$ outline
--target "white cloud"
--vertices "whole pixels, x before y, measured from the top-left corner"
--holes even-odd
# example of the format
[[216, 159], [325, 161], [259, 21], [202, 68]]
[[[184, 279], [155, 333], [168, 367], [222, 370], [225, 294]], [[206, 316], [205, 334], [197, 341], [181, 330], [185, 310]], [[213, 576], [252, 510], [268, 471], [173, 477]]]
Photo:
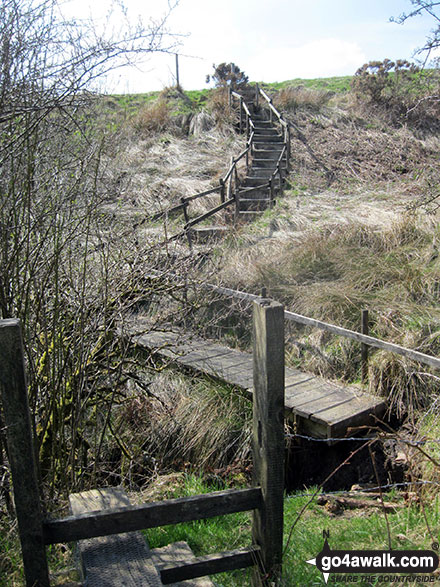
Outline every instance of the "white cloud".
[[245, 69], [252, 79], [270, 81], [281, 81], [298, 77], [305, 78], [324, 77], [353, 74], [360, 66], [368, 60], [358, 44], [335, 38], [324, 38], [312, 41], [301, 46], [293, 47], [292, 46], [267, 49], [260, 54], [248, 59]]

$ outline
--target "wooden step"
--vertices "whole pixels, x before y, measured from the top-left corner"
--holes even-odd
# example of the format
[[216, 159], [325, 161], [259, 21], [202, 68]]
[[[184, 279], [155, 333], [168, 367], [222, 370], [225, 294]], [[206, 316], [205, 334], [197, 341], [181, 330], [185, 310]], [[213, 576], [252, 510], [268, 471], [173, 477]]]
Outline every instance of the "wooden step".
[[278, 134], [276, 130], [268, 129], [264, 130], [260, 129], [256, 131], [255, 130], [254, 139], [255, 142], [264, 143], [283, 143], [283, 137]]
[[[192, 562], [196, 560], [193, 552], [187, 543], [183, 541], [179, 541], [160, 548], [152, 549], [151, 552], [151, 556], [152, 560], [159, 571], [168, 566], [173, 566], [177, 563], [184, 561], [188, 562]], [[212, 581], [207, 576], [193, 579], [171, 583], [172, 586], [177, 587], [213, 587], [214, 585]]]
[[[256, 187], [261, 186], [263, 190], [263, 186], [267, 187], [268, 182], [269, 184], [270, 177], [248, 177], [250, 176], [246, 177], [242, 185], [244, 187]], [[278, 176], [274, 179], [274, 183], [275, 187], [279, 187], [279, 178]]]
[[264, 129], [268, 129], [268, 128], [276, 130], [276, 129], [269, 120], [255, 120], [253, 117], [254, 127], [257, 130]]
[[257, 187], [261, 186], [261, 188], [266, 187], [269, 182], [269, 179], [267, 178], [250, 177], [246, 177], [241, 187]]
[[259, 141], [254, 144], [254, 148], [253, 150], [254, 156], [259, 156], [260, 153], [264, 154], [264, 158], [279, 158], [280, 154], [284, 147], [284, 143], [275, 142], [271, 141], [267, 142], [263, 141]]
[[218, 240], [224, 237], [229, 231], [229, 227], [225, 226], [207, 226], [203, 227], [192, 228], [191, 235], [194, 242], [204, 243], [215, 240]]
[[277, 159], [269, 158], [253, 158], [252, 163], [252, 169], [256, 169], [269, 168], [275, 169]]
[[267, 209], [270, 205], [270, 198], [254, 198], [250, 199], [239, 199], [239, 212], [248, 211], [262, 211]]
[[250, 199], [254, 198], [259, 199], [259, 198], [263, 199], [267, 196], [269, 188], [265, 187], [260, 189], [257, 189], [253, 187], [249, 187], [241, 186], [239, 191], [237, 193], [237, 197], [240, 199]]
[[[124, 533], [78, 541], [78, 546], [85, 583], [89, 587], [138, 587], [139, 585], [155, 587], [163, 586], [159, 572], [151, 558], [149, 546], [141, 532], [128, 532]], [[69, 495], [70, 508], [73, 515], [79, 515], [87, 512], [114, 509], [130, 505], [130, 500], [123, 489], [114, 487], [93, 490]]]
[[[273, 165], [270, 167], [258, 167], [252, 166], [247, 177], [252, 177], [252, 178], [256, 177], [263, 178], [268, 178], [272, 175], [276, 168], [276, 167], [277, 166]], [[271, 162], [274, 164], [275, 160]]]

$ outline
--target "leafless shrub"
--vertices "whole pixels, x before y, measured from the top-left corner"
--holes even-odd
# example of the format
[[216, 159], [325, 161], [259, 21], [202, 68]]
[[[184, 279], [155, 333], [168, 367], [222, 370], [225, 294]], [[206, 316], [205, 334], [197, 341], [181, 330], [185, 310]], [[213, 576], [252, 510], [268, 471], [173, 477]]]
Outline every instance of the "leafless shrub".
[[146, 251], [140, 256], [134, 241], [101, 207], [109, 195], [105, 178], [104, 154], [111, 139], [97, 122], [97, 101], [89, 99], [88, 91], [100, 75], [125, 62], [130, 57], [164, 47], [163, 21], [146, 28], [139, 24], [133, 29], [122, 29], [119, 38], [99, 35], [91, 23], [63, 19], [56, 1], [7, 0], [0, 7], [0, 37], [2, 74], [0, 78], [0, 268], [0, 309], [2, 318], [17, 317], [23, 324], [27, 358], [30, 402], [43, 480], [52, 497], [67, 490], [78, 488], [97, 472], [90, 462], [97, 464], [109, 426], [112, 404], [123, 395], [127, 378], [123, 367], [127, 360], [127, 345], [121, 341], [117, 328], [125, 314], [147, 290], [144, 279], [145, 269], [139, 272], [133, 270], [142, 257], [154, 266], [154, 257]]

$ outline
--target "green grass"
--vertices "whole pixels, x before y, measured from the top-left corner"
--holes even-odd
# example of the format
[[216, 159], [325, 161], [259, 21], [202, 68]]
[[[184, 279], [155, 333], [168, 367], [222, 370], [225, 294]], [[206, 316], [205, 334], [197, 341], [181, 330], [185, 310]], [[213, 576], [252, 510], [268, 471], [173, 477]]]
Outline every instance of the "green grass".
[[[341, 93], [349, 91], [352, 76], [344, 76], [340, 77], [308, 79], [297, 78], [280, 82], [260, 82], [260, 86], [270, 91], [276, 91], [291, 86], [303, 86], [310, 89], [321, 90], [326, 90]], [[128, 113], [131, 114], [136, 112], [141, 108], [157, 99], [161, 92], [157, 91], [135, 94], [118, 94], [110, 95], [106, 97], [108, 104], [112, 103]], [[192, 108], [196, 111], [203, 107], [213, 89], [207, 88], [199, 90], [184, 90], [184, 94], [188, 97], [192, 104]]]
[[320, 78], [308, 79], [296, 78], [280, 82], [272, 82], [268, 83], [260, 82], [261, 86], [266, 88], [270, 91], [280, 90], [291, 86], [293, 87], [302, 86], [314, 90], [325, 90], [339, 93], [343, 93], [349, 91], [351, 82], [353, 76], [340, 76], [342, 77]]
[[[308, 503], [314, 491], [310, 489], [305, 494], [299, 492], [284, 499], [284, 532], [283, 587], [324, 585], [322, 575], [315, 567], [308, 565], [305, 561], [316, 557], [323, 547], [323, 531], [330, 531], [329, 543], [331, 548], [340, 550], [375, 549], [389, 549], [386, 521], [382, 513], [375, 509], [350, 511], [338, 516], [331, 515], [313, 500], [298, 519], [299, 514]], [[160, 547], [175, 541], [186, 540], [197, 556], [251, 545], [251, 522], [249, 514], [241, 513], [202, 521], [149, 530], [147, 534], [150, 547]], [[417, 504], [400, 509], [398, 513], [388, 514], [392, 544], [394, 549], [431, 549], [432, 540], [421, 508]], [[215, 486], [208, 487], [200, 478], [188, 476], [183, 487], [174, 493], [173, 498], [216, 490]], [[232, 587], [249, 585], [249, 571], [243, 570], [232, 573], [222, 574], [215, 577], [216, 585]], [[439, 500], [438, 495], [425, 511], [434, 539], [439, 540]], [[387, 497], [397, 503], [403, 503], [403, 497], [396, 492]], [[331, 584], [340, 585], [344, 583], [336, 582]], [[289, 532], [294, 527], [290, 539]]]

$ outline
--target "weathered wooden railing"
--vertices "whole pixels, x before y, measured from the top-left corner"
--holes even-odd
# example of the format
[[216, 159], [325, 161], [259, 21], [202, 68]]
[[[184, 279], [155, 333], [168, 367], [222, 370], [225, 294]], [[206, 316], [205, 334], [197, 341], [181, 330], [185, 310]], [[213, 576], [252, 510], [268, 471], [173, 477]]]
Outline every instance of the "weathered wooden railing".
[[[269, 119], [272, 125], [275, 118], [280, 128], [283, 141], [283, 147], [278, 159], [274, 170], [268, 182], [263, 182], [256, 190], [268, 188], [271, 206], [275, 199], [275, 192], [282, 193], [284, 181], [289, 172], [289, 166], [291, 150], [291, 144], [290, 127], [281, 114], [273, 104], [272, 98], [256, 83], [254, 103], [257, 109], [260, 109], [261, 97], [265, 103], [269, 111]], [[234, 100], [238, 101], [239, 109], [239, 127], [241, 133], [245, 125], [248, 140], [246, 152], [246, 172], [249, 168], [249, 157], [252, 157], [254, 153], [255, 137], [255, 125], [250, 112], [242, 95], [230, 90], [229, 95], [229, 103], [231, 108], [234, 104]], [[254, 190], [247, 190], [248, 194]], [[278, 188], [276, 181], [278, 177]]]
[[[288, 321], [305, 325], [323, 330], [335, 335], [350, 339], [361, 344], [361, 349], [363, 358], [362, 362], [365, 379], [366, 366], [368, 359], [368, 350], [370, 347], [375, 348], [403, 356], [409, 359], [435, 368], [440, 370], [440, 359], [431, 355], [374, 337], [368, 335], [368, 310], [361, 310], [361, 332], [355, 331], [303, 315], [286, 310], [284, 312], [284, 318]], [[261, 298], [261, 296], [238, 290], [206, 283], [203, 283], [199, 286], [228, 297], [234, 298], [251, 303]]]
[[252, 578], [252, 585], [263, 585], [276, 583], [280, 576], [282, 559], [284, 470], [284, 310], [281, 304], [260, 298], [253, 303], [254, 358], [253, 445], [253, 488], [224, 491], [173, 500], [88, 513], [52, 520], [44, 518], [41, 505], [29, 412], [23, 355], [21, 328], [18, 320], [0, 320], [0, 386], [17, 517], [22, 550], [26, 583], [28, 587], [46, 587], [50, 585], [45, 545], [122, 533], [249, 510], [253, 511], [252, 545], [247, 548], [202, 557], [188, 562], [184, 561], [161, 570], [161, 579], [164, 584], [245, 567], [255, 566]]
[[[350, 339], [361, 344], [361, 350], [364, 357], [363, 365], [365, 369], [365, 364], [368, 359], [368, 348], [375, 348], [402, 356], [419, 363], [428, 365], [436, 369], [440, 369], [440, 358], [393, 343], [369, 335], [369, 311], [364, 308], [361, 312], [361, 332], [355, 331], [300, 314], [285, 310], [284, 315], [285, 320], [324, 330], [334, 335]], [[266, 296], [266, 294], [259, 295], [210, 283], [202, 282], [192, 282], [190, 286], [187, 281], [180, 286], [186, 288], [191, 287], [197, 290], [204, 289], [221, 295], [227, 297], [243, 301], [250, 304]], [[176, 284], [180, 284], [180, 279], [177, 275], [167, 272], [167, 277], [173, 280]], [[165, 273], [155, 270], [150, 270], [151, 277], [162, 277]]]

